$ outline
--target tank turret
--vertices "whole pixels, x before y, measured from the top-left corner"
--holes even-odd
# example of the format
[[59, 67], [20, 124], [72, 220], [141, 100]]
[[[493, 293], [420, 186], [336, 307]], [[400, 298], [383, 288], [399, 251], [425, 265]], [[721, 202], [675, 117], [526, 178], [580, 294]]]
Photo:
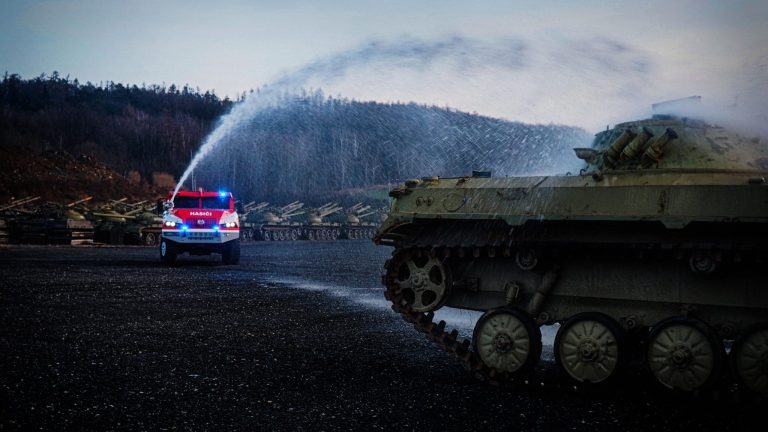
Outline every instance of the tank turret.
[[650, 119], [619, 124], [615, 128], [598, 133], [591, 148], [575, 148], [576, 155], [587, 163], [585, 170], [595, 173], [598, 177], [604, 172], [610, 170], [618, 171], [655, 169], [660, 170], [768, 170], [768, 146], [763, 138], [742, 136], [734, 131], [698, 120], [677, 118], [667, 115], [657, 115]]

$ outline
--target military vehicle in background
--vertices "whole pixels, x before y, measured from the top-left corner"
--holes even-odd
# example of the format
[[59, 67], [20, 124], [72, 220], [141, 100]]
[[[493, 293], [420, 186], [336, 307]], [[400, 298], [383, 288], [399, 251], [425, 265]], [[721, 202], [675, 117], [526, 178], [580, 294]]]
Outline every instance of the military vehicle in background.
[[341, 234], [341, 223], [331, 222], [323, 219], [344, 209], [336, 203], [329, 202], [309, 212], [307, 219], [307, 224], [303, 226], [303, 238], [310, 240], [337, 240]]
[[[93, 197], [88, 197], [77, 201], [66, 204], [47, 202], [41, 205], [37, 205], [29, 210], [21, 209], [16, 209], [16, 215], [9, 226], [11, 237], [15, 242], [37, 244], [68, 244], [75, 245], [93, 242], [93, 226], [78, 208]], [[22, 200], [21, 205], [30, 204], [37, 199]], [[9, 209], [17, 206], [12, 203], [8, 205]], [[19, 204], [18, 200], [15, 204]]]
[[[364, 239], [371, 239], [378, 225], [378, 220], [382, 220], [382, 209], [372, 211], [370, 206], [358, 203], [346, 210], [346, 216], [331, 218], [335, 215], [343, 215], [343, 208], [336, 203], [330, 202], [312, 210], [306, 211], [303, 203], [296, 201], [281, 207], [270, 207], [269, 203], [253, 201], [245, 204], [238, 203], [237, 207], [240, 215], [241, 241], [254, 240], [279, 241], [304, 239], [309, 240]], [[294, 218], [307, 213], [307, 218], [302, 222]]]
[[238, 209], [238, 213], [240, 220], [240, 233], [242, 241], [251, 241], [260, 237], [260, 228], [263, 223], [264, 217], [262, 214], [269, 206], [269, 202], [262, 202], [257, 204], [255, 200], [244, 205], [237, 203]]
[[89, 197], [66, 204], [62, 206], [54, 203], [49, 210], [50, 223], [47, 234], [48, 239], [48, 243], [79, 245], [92, 243], [94, 236], [94, 229], [93, 224], [84, 216], [87, 209], [84, 204], [93, 199], [90, 195]]
[[[541, 353], [540, 325], [560, 323], [554, 345], [554, 357], [565, 378], [578, 386], [607, 384], [619, 377], [633, 351], [642, 353], [649, 376], [662, 386], [682, 392], [699, 392], [726, 381], [722, 372], [730, 365], [731, 377], [743, 387], [768, 396], [768, 295], [764, 268], [768, 258], [768, 147], [765, 140], [695, 120], [658, 115], [650, 119], [624, 123], [596, 135], [591, 148], [574, 149], [585, 164], [579, 175], [495, 178], [484, 172], [457, 178], [428, 177], [411, 180], [389, 192], [394, 199], [389, 216], [377, 233], [374, 242], [395, 247], [385, 266], [386, 295], [396, 311], [478, 374], [491, 380], [520, 379], [531, 372]], [[471, 340], [458, 340], [458, 331], [447, 331], [445, 322], [433, 323], [434, 312], [444, 306], [485, 312], [476, 324]]]
[[100, 243], [113, 244], [125, 244], [155, 246], [159, 244], [162, 225], [162, 217], [159, 211], [163, 207], [146, 201], [128, 203], [126, 197], [118, 200], [111, 200], [109, 204], [89, 213], [89, 217], [96, 223], [95, 241]]
[[129, 229], [128, 230], [128, 237], [130, 244], [140, 244], [146, 246], [155, 246], [159, 245], [163, 223], [162, 215], [157, 213], [156, 211], [152, 211], [152, 206], [144, 207], [142, 212], [128, 220]]
[[342, 228], [342, 238], [351, 239], [371, 239], [374, 237], [378, 224], [370, 221], [362, 220], [367, 217], [376, 215], [378, 212], [375, 210], [371, 210], [371, 206], [360, 202], [347, 209], [347, 217], [346, 222]]
[[0, 244], [10, 243], [14, 241], [19, 241], [15, 237], [13, 229], [14, 227], [14, 223], [20, 218], [34, 214], [34, 212], [26, 208], [41, 198], [38, 196], [36, 197], [28, 197], [16, 200], [13, 200], [4, 205], [0, 206]]
[[91, 220], [95, 227], [94, 241], [98, 243], [111, 244], [123, 244], [125, 236], [126, 215], [122, 214], [115, 209], [115, 203], [124, 202], [128, 198], [123, 198], [119, 200], [112, 200], [110, 204], [106, 204], [87, 213], [87, 217]]
[[291, 218], [304, 214], [306, 210], [303, 210], [304, 204], [298, 201], [295, 201], [285, 206], [270, 209], [261, 213], [256, 213], [261, 215], [258, 222], [253, 225], [254, 238], [266, 241], [294, 241], [299, 239], [302, 234], [302, 225], [298, 222], [292, 221]]

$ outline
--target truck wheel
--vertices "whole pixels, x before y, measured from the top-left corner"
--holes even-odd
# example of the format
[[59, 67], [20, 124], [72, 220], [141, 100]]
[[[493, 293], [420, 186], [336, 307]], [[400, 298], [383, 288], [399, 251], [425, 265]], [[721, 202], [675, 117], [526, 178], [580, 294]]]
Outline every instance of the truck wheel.
[[225, 243], [223, 248], [222, 255], [222, 261], [224, 264], [235, 265], [239, 263], [240, 257], [240, 239], [236, 239]]
[[163, 239], [160, 244], [160, 251], [161, 261], [163, 264], [170, 265], [175, 264], [178, 252], [175, 243]]

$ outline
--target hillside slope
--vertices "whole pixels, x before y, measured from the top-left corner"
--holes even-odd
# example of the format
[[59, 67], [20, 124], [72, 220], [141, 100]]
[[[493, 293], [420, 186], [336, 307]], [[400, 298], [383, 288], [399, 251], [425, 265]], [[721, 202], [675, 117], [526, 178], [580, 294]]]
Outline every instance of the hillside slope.
[[249, 120], [241, 122], [199, 168], [196, 174], [197, 184], [232, 188], [245, 199], [286, 201], [299, 200], [318, 200], [336, 191], [400, 182], [407, 178], [436, 175], [455, 176], [468, 174], [474, 169], [492, 170], [494, 175], [525, 175], [561, 173], [578, 169], [579, 164], [571, 148], [588, 145], [591, 138], [583, 129], [558, 125], [534, 125], [508, 121], [442, 108], [412, 104], [391, 104], [342, 100], [324, 97], [321, 92], [299, 96], [284, 97], [279, 102], [257, 111]]
[[[327, 97], [319, 90], [298, 95], [286, 95], [256, 110], [229, 132], [224, 142], [204, 161], [186, 187], [227, 188], [245, 200], [265, 200], [277, 203], [301, 199], [312, 204], [357, 190], [381, 189], [410, 177], [433, 175], [463, 175], [474, 169], [490, 169], [496, 176], [566, 172], [576, 165], [570, 148], [584, 145], [590, 138], [582, 129], [557, 125], [532, 125], [502, 120], [443, 108], [412, 104], [365, 102]], [[0, 83], [0, 147], [8, 156], [4, 164], [11, 172], [0, 174], [0, 200], [27, 195], [46, 195], [56, 188], [56, 196], [71, 198], [109, 192], [113, 198], [128, 195], [148, 199], [164, 193], [180, 176], [206, 136], [233, 106], [232, 101], [186, 87], [133, 86], [111, 83], [95, 85], [54, 75], [25, 80], [7, 73]], [[103, 165], [111, 173], [98, 180], [82, 177], [84, 160]], [[259, 102], [257, 93], [237, 103]]]

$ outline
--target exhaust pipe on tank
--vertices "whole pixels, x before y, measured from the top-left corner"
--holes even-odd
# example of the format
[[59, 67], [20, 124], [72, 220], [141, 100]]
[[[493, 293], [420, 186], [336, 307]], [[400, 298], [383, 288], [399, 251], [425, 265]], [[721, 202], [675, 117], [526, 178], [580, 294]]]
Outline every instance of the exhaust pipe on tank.
[[654, 135], [647, 127], [643, 127], [637, 136], [630, 144], [625, 147], [620, 156], [620, 161], [625, 162], [633, 159], [644, 151], [646, 144]]
[[642, 157], [642, 165], [645, 169], [651, 167], [659, 162], [663, 155], [663, 148], [669, 141], [679, 138], [678, 134], [671, 128], [667, 128], [664, 134], [650, 144]]
[[605, 165], [613, 169], [618, 165], [618, 161], [622, 152], [629, 142], [637, 135], [628, 127], [609, 147], [604, 154]]

